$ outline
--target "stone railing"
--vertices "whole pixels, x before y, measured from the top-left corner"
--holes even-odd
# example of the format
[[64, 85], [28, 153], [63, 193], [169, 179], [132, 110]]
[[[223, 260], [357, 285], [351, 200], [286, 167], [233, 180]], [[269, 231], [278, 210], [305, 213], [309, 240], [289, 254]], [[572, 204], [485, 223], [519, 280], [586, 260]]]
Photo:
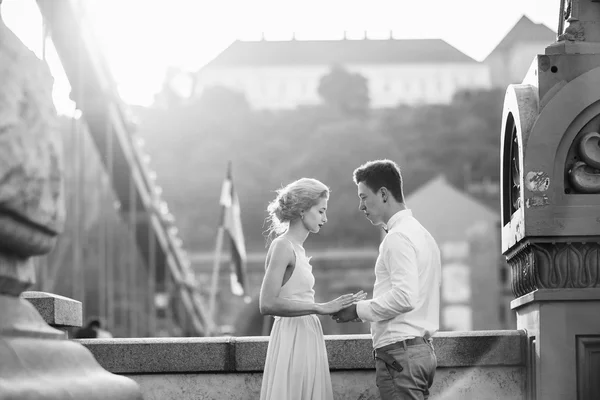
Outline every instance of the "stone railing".
[[[262, 375], [269, 337], [227, 337], [223, 338], [158, 338], [81, 340], [104, 368], [111, 372], [128, 376], [139, 384], [146, 400], [161, 399], [222, 399], [247, 400], [259, 398]], [[525, 374], [524, 343], [525, 333], [521, 331], [474, 331], [470, 332], [441, 332], [433, 338], [438, 358], [438, 368], [432, 392], [432, 399], [488, 400], [525, 399]], [[326, 336], [335, 399], [379, 399], [376, 386], [370, 335], [341, 335], [337, 336]]]
[[61, 330], [68, 336], [69, 328], [82, 327], [82, 303], [78, 301], [66, 297], [45, 292], [31, 291], [21, 293], [21, 297], [28, 300], [36, 309], [45, 322], [53, 328]]
[[[223, 337], [219, 338], [183, 338], [83, 339], [78, 341], [88, 348], [102, 367], [113, 373], [128, 376], [140, 385], [145, 400], [194, 399], [222, 399], [243, 400], [258, 399], [269, 337]], [[431, 400], [525, 400], [526, 378], [525, 331], [506, 331], [439, 332], [433, 340], [438, 360], [438, 367], [431, 396]], [[370, 335], [338, 335], [325, 337], [332, 377], [335, 400], [378, 400]], [[65, 297], [39, 292], [25, 292], [22, 296], [33, 303], [49, 325], [59, 328], [81, 326], [81, 304]]]

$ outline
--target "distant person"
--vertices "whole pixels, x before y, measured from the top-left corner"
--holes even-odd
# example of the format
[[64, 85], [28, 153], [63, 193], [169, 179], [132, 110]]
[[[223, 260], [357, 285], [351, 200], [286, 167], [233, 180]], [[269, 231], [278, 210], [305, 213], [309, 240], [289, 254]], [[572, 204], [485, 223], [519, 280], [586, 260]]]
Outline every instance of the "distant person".
[[104, 329], [101, 327], [100, 326], [97, 330], [98, 336], [96, 337], [100, 339], [105, 338], [113, 338], [113, 336], [109, 331]]
[[275, 316], [269, 341], [260, 395], [260, 400], [333, 400], [333, 395], [327, 354], [321, 324], [316, 314], [330, 315], [366, 297], [362, 291], [355, 294], [346, 294], [326, 303], [315, 303], [313, 286], [315, 282], [309, 257], [307, 257], [303, 245], [309, 234], [318, 232], [327, 221], [326, 216], [329, 188], [316, 179], [303, 178], [288, 185], [277, 192], [277, 196], [268, 206], [270, 223], [269, 234], [277, 236], [271, 243], [266, 258], [266, 270], [260, 293], [259, 306], [261, 314]]
[[91, 319], [85, 327], [78, 330], [76, 332], [74, 335], [74, 338], [79, 339], [104, 338], [112, 338], [113, 336], [108, 331], [101, 328], [101, 323], [99, 319]]
[[366, 163], [354, 171], [354, 181], [357, 186], [360, 203], [359, 208], [374, 225], [383, 225], [386, 235], [381, 244], [375, 267], [376, 280], [372, 299], [360, 301], [331, 316], [338, 322], [346, 322], [358, 319], [370, 322], [376, 365], [376, 382], [382, 400], [401, 399], [428, 399], [437, 366], [437, 360], [432, 343], [431, 337], [439, 328], [441, 270], [440, 251], [433, 237], [414, 217], [404, 202], [401, 172], [396, 163], [388, 160], [379, 160]]

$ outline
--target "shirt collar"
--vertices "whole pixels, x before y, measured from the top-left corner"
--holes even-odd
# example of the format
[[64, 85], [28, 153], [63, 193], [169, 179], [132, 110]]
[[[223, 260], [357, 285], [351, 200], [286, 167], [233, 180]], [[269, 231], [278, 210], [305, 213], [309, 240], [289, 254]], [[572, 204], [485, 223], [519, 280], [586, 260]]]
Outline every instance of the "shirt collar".
[[391, 217], [383, 229], [387, 231], [386, 232], [393, 228], [397, 223], [407, 216], [411, 216], [413, 215], [411, 210], [409, 209], [405, 209], [400, 211], [399, 211]]

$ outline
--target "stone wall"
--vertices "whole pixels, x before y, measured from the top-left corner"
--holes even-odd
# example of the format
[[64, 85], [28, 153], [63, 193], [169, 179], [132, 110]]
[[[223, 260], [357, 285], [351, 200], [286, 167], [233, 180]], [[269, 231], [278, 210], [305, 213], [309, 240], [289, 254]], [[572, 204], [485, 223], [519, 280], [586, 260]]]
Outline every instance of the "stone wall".
[[[139, 384], [146, 400], [189, 399], [224, 399], [243, 400], [258, 399], [268, 341], [268, 337], [225, 337], [221, 338], [158, 338], [81, 340], [103, 367], [112, 372], [129, 376]], [[438, 358], [438, 368], [431, 396], [431, 400], [512, 400], [525, 399], [525, 386], [524, 331], [474, 331], [470, 332], [441, 332], [433, 338]], [[326, 337], [334, 390], [336, 400], [348, 400], [352, 399], [371, 400], [379, 399], [375, 381], [370, 335], [339, 335]]]

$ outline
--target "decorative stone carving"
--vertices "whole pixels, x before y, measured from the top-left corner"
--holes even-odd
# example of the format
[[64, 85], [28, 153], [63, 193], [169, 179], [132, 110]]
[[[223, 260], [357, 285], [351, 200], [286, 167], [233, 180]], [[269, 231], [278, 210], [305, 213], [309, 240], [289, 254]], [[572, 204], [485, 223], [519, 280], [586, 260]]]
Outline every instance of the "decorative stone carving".
[[584, 288], [600, 288], [600, 243], [528, 243], [506, 257], [512, 271], [512, 292], [518, 298], [537, 289]]
[[[538, 55], [521, 85], [509, 85], [504, 106], [505, 126], [512, 117], [522, 120], [525, 115], [530, 124], [518, 124], [516, 133], [521, 147], [520, 194], [525, 201], [513, 212], [508, 192], [510, 173], [506, 166], [509, 161], [509, 139], [503, 139], [503, 163], [501, 174], [505, 191], [502, 196], [503, 223], [502, 250], [511, 268], [512, 290], [516, 298], [510, 304], [517, 314], [517, 328], [527, 332], [527, 399], [561, 400], [568, 398], [599, 399], [600, 393], [591, 383], [598, 373], [590, 352], [575, 352], [581, 338], [600, 331], [598, 312], [600, 305], [600, 172], [596, 167], [600, 161], [599, 135], [600, 119], [600, 92], [597, 88], [600, 77], [600, 2], [596, 0], [568, 0], [567, 9], [561, 9], [559, 23], [559, 42], [548, 44], [543, 55]], [[526, 98], [515, 98], [514, 92], [525, 87], [530, 88]], [[565, 19], [570, 25], [563, 33], [562, 24]], [[526, 102], [527, 97], [539, 100]]]
[[63, 227], [65, 219], [61, 165], [60, 133], [57, 128], [57, 117], [52, 98], [53, 79], [47, 66], [22, 44], [0, 19], [0, 249], [21, 256], [39, 255], [50, 251]]
[[32, 54], [3, 23], [0, 16], [0, 400], [9, 399], [135, 400], [142, 399], [139, 387], [133, 380], [107, 372], [96, 361], [91, 353], [79, 343], [66, 339], [66, 334], [49, 326], [30, 303], [19, 295], [34, 282], [35, 275], [31, 256], [44, 254], [50, 251], [63, 227], [65, 218], [62, 181], [60, 142], [52, 96], [53, 80], [46, 65]]
[[564, 33], [558, 36], [558, 41], [585, 41], [585, 30], [583, 24], [577, 20], [573, 20], [565, 30]]
[[501, 185], [502, 231], [502, 250], [512, 268], [513, 276], [513, 293], [518, 297], [539, 289], [576, 288], [598, 288], [598, 267], [593, 255], [598, 253], [597, 245], [600, 241], [600, 93], [595, 89], [600, 76], [600, 2], [573, 0], [562, 13], [567, 15], [573, 29], [567, 28], [564, 35], [575, 34], [569, 40], [584, 40], [579, 34], [586, 28], [585, 43], [550, 43], [544, 55], [538, 55], [521, 84], [510, 85], [507, 89], [503, 111]]
[[577, 160], [567, 172], [574, 190], [570, 193], [595, 194], [600, 193], [600, 134], [597, 132], [588, 132], [582, 136], [579, 140], [572, 144], [577, 148], [573, 151], [576, 153]]

